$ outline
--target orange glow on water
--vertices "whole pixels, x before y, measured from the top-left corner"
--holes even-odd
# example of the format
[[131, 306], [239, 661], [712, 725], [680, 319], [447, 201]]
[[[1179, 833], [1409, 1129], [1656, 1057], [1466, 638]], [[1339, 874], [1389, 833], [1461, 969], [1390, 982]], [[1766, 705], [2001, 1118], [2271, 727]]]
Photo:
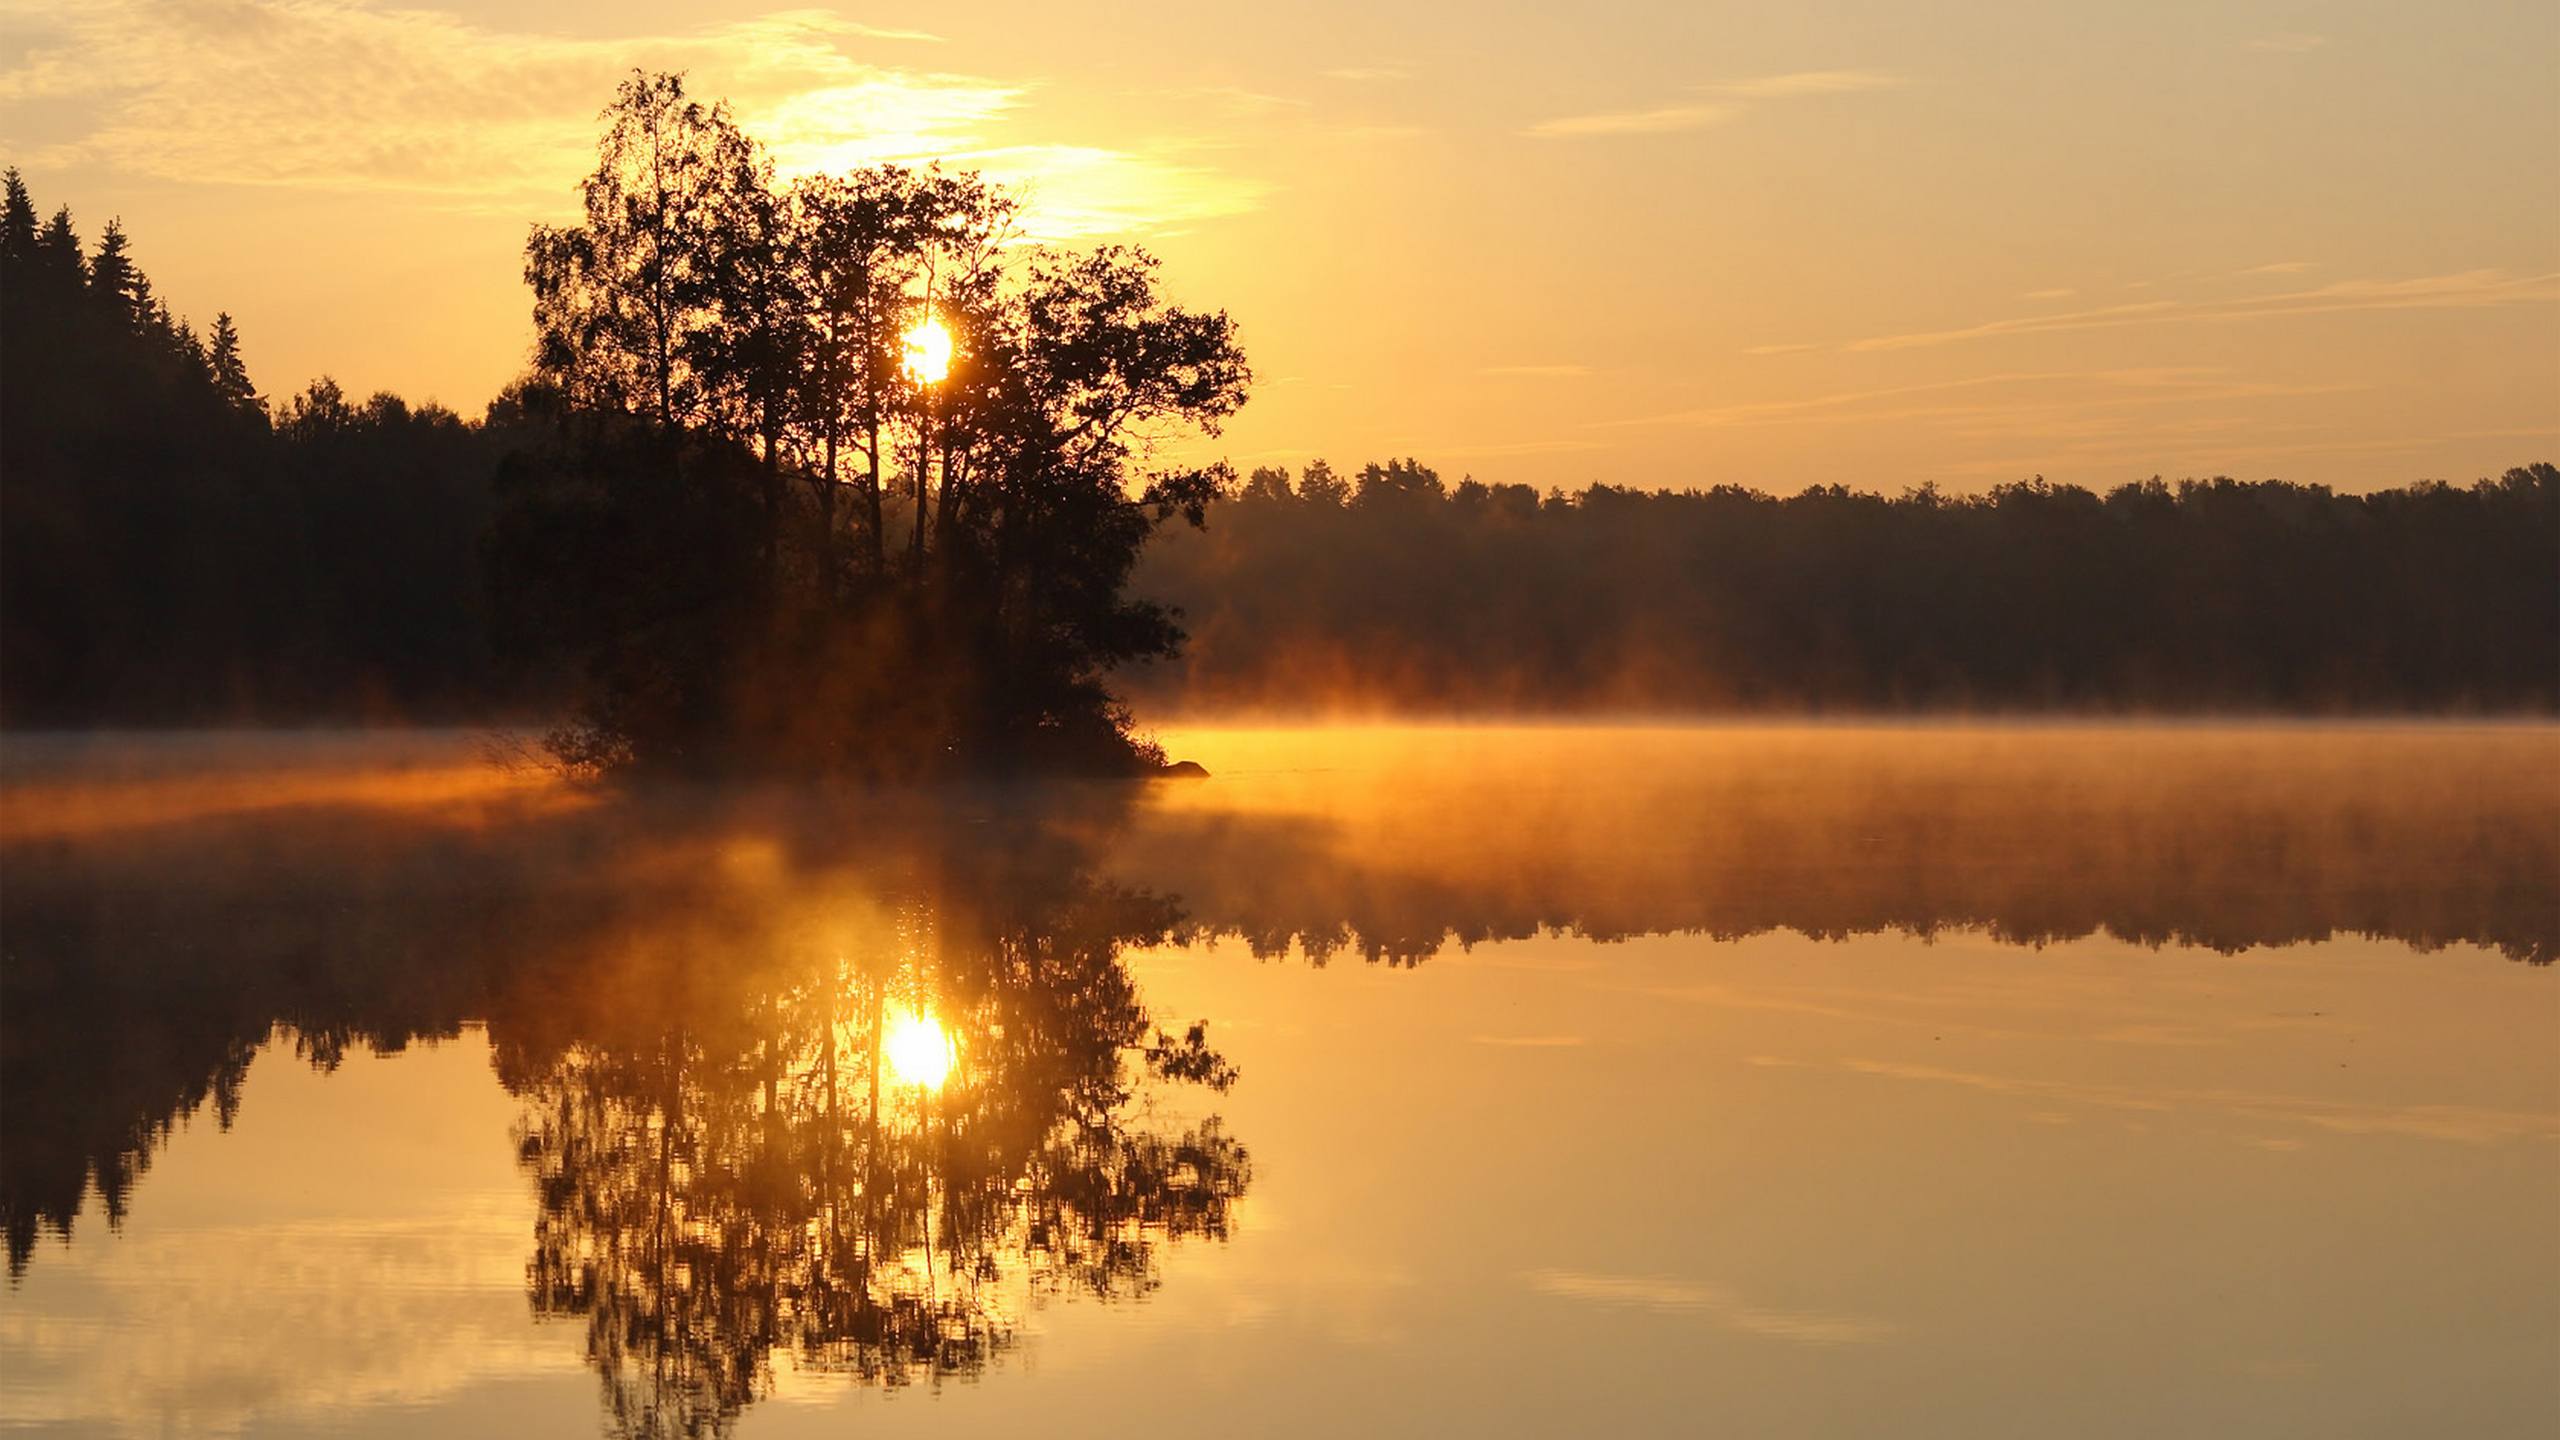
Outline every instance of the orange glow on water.
[[956, 1047], [950, 1034], [929, 1012], [892, 1014], [884, 1030], [883, 1054], [895, 1082], [928, 1090], [939, 1090], [956, 1062]]

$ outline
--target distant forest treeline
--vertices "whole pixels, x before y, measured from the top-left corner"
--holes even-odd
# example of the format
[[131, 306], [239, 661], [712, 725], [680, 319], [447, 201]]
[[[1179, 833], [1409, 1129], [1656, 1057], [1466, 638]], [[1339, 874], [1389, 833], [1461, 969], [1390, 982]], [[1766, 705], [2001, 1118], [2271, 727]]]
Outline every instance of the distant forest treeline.
[[2549, 710], [2560, 704], [2560, 468], [2538, 463], [2463, 488], [2435, 481], [2359, 496], [2284, 481], [2140, 481], [2101, 494], [2037, 479], [1963, 497], [1925, 486], [1895, 497], [1825, 485], [1783, 498], [1742, 487], [1652, 492], [1596, 485], [1575, 495], [1443, 478], [1408, 459], [1341, 476], [1320, 462], [1298, 476], [1260, 468], [1201, 533], [1170, 534], [1149, 552], [1137, 584], [1183, 609], [1191, 638], [1184, 663], [1154, 690], [1206, 708], [1338, 702], [1406, 709], [2144, 708]]
[[[1192, 638], [1186, 658], [1133, 676], [1138, 697], [1160, 704], [1535, 710], [1920, 707], [2560, 709], [2560, 471], [2541, 463], [2463, 488], [2433, 482], [2361, 497], [2288, 482], [2144, 482], [2101, 494], [2034, 481], [1964, 498], [1923, 487], [1896, 498], [1826, 486], [1781, 499], [1740, 487], [1657, 493], [1598, 486], [1573, 494], [1459, 482], [1405, 460], [1345, 474], [1258, 470], [1197, 534], [1176, 526], [1147, 550], [1134, 589], [1182, 608]], [[535, 717], [560, 705], [564, 678], [528, 670], [493, 645], [484, 569], [504, 458], [541, 442], [555, 423], [540, 391], [514, 387], [476, 420], [385, 394], [353, 401], [325, 378], [279, 404], [257, 394], [227, 314], [199, 334], [156, 295], [115, 223], [85, 245], [66, 210], [44, 221], [14, 171], [0, 218], [0, 717], [12, 725]]]

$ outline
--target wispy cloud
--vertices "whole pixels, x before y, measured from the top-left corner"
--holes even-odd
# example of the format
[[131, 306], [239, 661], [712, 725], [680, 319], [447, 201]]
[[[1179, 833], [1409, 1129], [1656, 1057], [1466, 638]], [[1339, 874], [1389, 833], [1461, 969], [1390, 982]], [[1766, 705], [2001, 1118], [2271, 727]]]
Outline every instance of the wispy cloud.
[[2560, 303], [2560, 272], [2522, 277], [2494, 268], [2393, 280], [2350, 280], [2306, 290], [2229, 299], [2195, 301], [2155, 300], [2054, 314], [2009, 318], [1949, 329], [1867, 337], [1843, 346], [1853, 352], [1908, 349], [2019, 335], [2180, 323], [2213, 323], [2347, 312], [2424, 309], [2465, 309]]
[[1587, 1044], [1586, 1037], [1579, 1035], [1534, 1035], [1502, 1036], [1480, 1034], [1470, 1037], [1473, 1043], [1490, 1046], [1512, 1048], [1576, 1048]]
[[1584, 438], [1540, 438], [1511, 441], [1430, 443], [1426, 441], [1394, 441], [1382, 447], [1381, 453], [1425, 454], [1446, 459], [1478, 459], [1581, 452], [1602, 449], [1601, 441]]
[[1714, 104], [1678, 104], [1639, 110], [1615, 111], [1554, 118], [1531, 125], [1524, 133], [1537, 138], [1571, 138], [1664, 133], [1699, 129], [1725, 120], [1738, 113], [1740, 107]]
[[839, 18], [836, 23], [853, 33], [869, 39], [937, 44], [945, 42], [945, 36], [920, 30], [876, 27], [856, 22], [845, 22]]
[[1324, 78], [1353, 83], [1372, 83], [1410, 79], [1410, 67], [1401, 63], [1370, 63], [1330, 68], [1320, 72]]
[[2287, 260], [2248, 267], [2233, 273], [2240, 277], [2263, 276], [2278, 276], [2300, 274], [2318, 268], [2316, 262], [2297, 260]]
[[1589, 1303], [1674, 1315], [1691, 1314], [1738, 1332], [1808, 1345], [1831, 1346], [1874, 1343], [1891, 1335], [1896, 1327], [1886, 1322], [1860, 1317], [1778, 1309], [1751, 1303], [1725, 1287], [1661, 1276], [1612, 1274], [1559, 1269], [1529, 1271], [1522, 1277], [1530, 1289], [1539, 1293]]
[[1198, 221], [1249, 211], [1260, 203], [1268, 188], [1256, 180], [1181, 161], [1170, 154], [1089, 146], [1027, 145], [951, 151], [936, 158], [1010, 182], [1024, 198], [1028, 230], [1036, 239], [1056, 239], [1144, 230], [1171, 235]]
[[131, 175], [184, 182], [384, 193], [463, 207], [558, 212], [590, 163], [597, 111], [632, 67], [686, 71], [697, 94], [730, 100], [787, 173], [887, 161], [964, 163], [1053, 197], [1031, 223], [1048, 237], [1183, 224], [1254, 206], [1262, 187], [1178, 158], [1176, 142], [1034, 143], [1022, 133], [1031, 85], [861, 58], [865, 52], [935, 41], [926, 31], [883, 30], [818, 10], [792, 10], [665, 33], [596, 37], [501, 29], [425, 10], [371, 8], [336, 0], [91, 0], [77, 7], [0, 0], [21, 55], [0, 77], [0, 113], [13, 137], [42, 136], [27, 160], [44, 164], [99, 163]]
[[2014, 437], [2032, 446], [1945, 464], [1938, 471], [1946, 476], [2014, 477], [2067, 465], [2089, 469], [2181, 474], [2234, 473], [2237, 467], [2292, 462], [2312, 457], [2408, 456], [2422, 465], [2447, 447], [2477, 440], [2525, 440], [2537, 454], [2560, 442], [2560, 425], [2433, 430], [2396, 430], [2384, 435], [2343, 435], [2322, 424], [2226, 423], [2216, 428], [2190, 419], [2175, 426], [2105, 427], [2086, 416], [2079, 423], [2054, 425], [2051, 430]]
[[2024, 292], [2020, 298], [2035, 301], [2047, 301], [2071, 298], [2079, 294], [2076, 289], [2069, 287], [2055, 287]]
[[1570, 378], [1588, 375], [1592, 372], [1588, 365], [1567, 363], [1563, 364], [1520, 364], [1485, 367], [1479, 372], [1488, 376], [1522, 378]]
[[2050, 425], [2071, 417], [2112, 410], [2275, 399], [2335, 393], [2353, 386], [2246, 380], [2215, 367], [2154, 367], [2075, 371], [2008, 371], [1821, 395], [1697, 407], [1632, 418], [1594, 422], [1594, 427], [1683, 426], [1703, 428], [1925, 420], [1967, 430], [2023, 424]]
[[1315, 102], [1305, 97], [1281, 95], [1234, 86], [1194, 86], [1165, 91], [1134, 91], [1129, 93], [1167, 95], [1177, 99], [1212, 104], [1235, 114], [1253, 116], [1310, 109]]
[[1531, 124], [1523, 133], [1536, 138], [1561, 139], [1672, 133], [1702, 129], [1735, 119], [1757, 102], [1890, 89], [1906, 83], [1901, 77], [1877, 71], [1839, 69], [1786, 73], [1707, 85], [1698, 92], [1703, 98], [1648, 107], [1556, 117]]
[[2327, 37], [2315, 33], [2288, 31], [2258, 36], [2243, 42], [2242, 48], [2250, 51], [2272, 53], [2305, 53], [2326, 45]]
[[1711, 86], [1712, 92], [1744, 99], [1762, 100], [1895, 89], [1907, 83], [1901, 76], [1885, 72], [1853, 69], [1837, 69], [1779, 74]]

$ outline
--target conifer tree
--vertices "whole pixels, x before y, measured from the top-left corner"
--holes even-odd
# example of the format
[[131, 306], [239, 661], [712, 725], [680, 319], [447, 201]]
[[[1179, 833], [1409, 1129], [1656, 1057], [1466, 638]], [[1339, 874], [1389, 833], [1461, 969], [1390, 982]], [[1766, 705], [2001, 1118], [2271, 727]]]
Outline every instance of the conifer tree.
[[30, 194], [19, 171], [11, 166], [5, 173], [5, 202], [0, 204], [0, 262], [8, 265], [14, 275], [20, 267], [32, 262], [36, 252], [37, 222]]
[[206, 351], [206, 360], [214, 388], [223, 401], [235, 411], [264, 418], [266, 411], [265, 402], [251, 382], [240, 354], [238, 333], [232, 318], [226, 310], [217, 314]]
[[99, 302], [113, 306], [117, 312], [129, 317], [134, 313], [139, 275], [129, 254], [129, 243], [118, 219], [110, 219], [88, 266], [88, 277], [91, 293]]
[[87, 282], [87, 269], [82, 256], [81, 244], [68, 206], [57, 209], [37, 236], [30, 275], [31, 287], [51, 302], [66, 305], [83, 290]]

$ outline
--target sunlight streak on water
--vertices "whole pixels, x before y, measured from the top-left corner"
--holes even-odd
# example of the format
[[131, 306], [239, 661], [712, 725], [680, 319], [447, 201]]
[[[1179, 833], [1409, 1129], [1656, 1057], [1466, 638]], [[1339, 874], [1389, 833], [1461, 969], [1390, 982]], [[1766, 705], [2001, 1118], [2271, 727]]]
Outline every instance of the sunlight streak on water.
[[951, 1035], [930, 1012], [895, 1012], [889, 1017], [882, 1048], [893, 1079], [900, 1084], [935, 1092], [940, 1089], [956, 1064], [956, 1045]]

